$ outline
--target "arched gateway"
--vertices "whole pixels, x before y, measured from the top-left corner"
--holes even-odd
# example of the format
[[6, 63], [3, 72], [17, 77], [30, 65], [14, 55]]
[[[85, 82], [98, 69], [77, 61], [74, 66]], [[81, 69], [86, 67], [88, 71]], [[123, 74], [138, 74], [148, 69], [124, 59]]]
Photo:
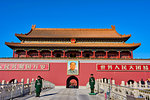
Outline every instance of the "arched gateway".
[[74, 76], [71, 76], [67, 78], [66, 84], [66, 88], [78, 88], [79, 85], [78, 78]]

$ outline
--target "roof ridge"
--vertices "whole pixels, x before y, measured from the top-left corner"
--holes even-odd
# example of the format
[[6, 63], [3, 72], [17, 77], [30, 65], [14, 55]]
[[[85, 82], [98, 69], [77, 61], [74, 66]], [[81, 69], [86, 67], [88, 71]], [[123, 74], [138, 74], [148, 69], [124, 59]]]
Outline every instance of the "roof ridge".
[[98, 31], [96, 30], [103, 31], [107, 31], [105, 30], [112, 31], [114, 30], [110, 29], [104, 29], [92, 28], [94, 29], [88, 28], [35, 28], [35, 30], [73, 30], [82, 31], [80, 30], [84, 31], [89, 30], [94, 31], [92, 30]]
[[32, 25], [31, 31], [32, 30], [96, 30], [107, 31], [105, 30], [111, 31], [115, 31], [115, 24], [114, 27], [112, 24], [111, 27], [113, 28], [106, 28], [102, 29], [98, 28], [36, 28], [36, 25]]

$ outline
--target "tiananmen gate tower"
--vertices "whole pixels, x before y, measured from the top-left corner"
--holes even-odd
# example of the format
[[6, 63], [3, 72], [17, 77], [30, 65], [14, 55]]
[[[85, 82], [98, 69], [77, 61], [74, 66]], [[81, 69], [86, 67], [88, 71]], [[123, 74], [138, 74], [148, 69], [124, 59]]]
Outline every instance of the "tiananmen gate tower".
[[122, 81], [126, 81], [131, 80], [138, 81], [142, 78], [145, 80], [150, 77], [150, 59], [133, 59], [133, 51], [141, 45], [141, 43], [125, 43], [132, 35], [123, 35], [118, 33], [112, 24], [111, 29], [82, 29], [60, 28], [37, 28], [33, 24], [31, 29], [28, 33], [24, 34], [15, 34], [15, 36], [22, 42], [18, 43], [10, 42], [5, 42], [5, 44], [13, 50], [13, 58], [0, 58], [0, 76], [1, 74], [0, 80], [5, 80], [10, 81], [8, 80], [15, 79], [19, 80], [22, 78], [35, 78], [39, 75], [45, 79], [53, 83], [57, 86], [64, 86], [69, 87], [71, 80], [76, 80], [77, 86], [85, 86], [88, 82], [89, 77], [92, 72], [95, 78], [110, 78], [115, 79], [118, 84]]

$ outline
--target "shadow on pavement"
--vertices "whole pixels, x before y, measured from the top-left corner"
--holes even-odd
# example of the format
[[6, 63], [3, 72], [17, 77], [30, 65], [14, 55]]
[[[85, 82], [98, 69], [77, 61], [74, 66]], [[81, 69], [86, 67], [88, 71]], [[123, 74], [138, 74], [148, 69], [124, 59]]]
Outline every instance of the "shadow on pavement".
[[90, 100], [88, 95], [79, 95], [78, 98], [80, 100]]
[[45, 94], [39, 97], [41, 97], [48, 96], [57, 94], [59, 93], [52, 93], [50, 94]]

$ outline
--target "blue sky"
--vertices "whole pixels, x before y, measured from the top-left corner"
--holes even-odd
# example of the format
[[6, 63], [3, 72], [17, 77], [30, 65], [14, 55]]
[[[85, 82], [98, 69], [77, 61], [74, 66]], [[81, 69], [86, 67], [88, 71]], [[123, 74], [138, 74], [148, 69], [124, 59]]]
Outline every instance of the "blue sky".
[[27, 33], [30, 31], [32, 24], [36, 24], [37, 29], [38, 28], [111, 28], [111, 25], [115, 25], [118, 32], [118, 33], [123, 34], [131, 34], [131, 38], [126, 42], [129, 43], [141, 43], [141, 46], [133, 52], [134, 54], [134, 58], [150, 58], [150, 51], [149, 53], [150, 48], [149, 44], [150, 38], [150, 0], [0, 0], [0, 32], [1, 36], [0, 47], [0, 57], [12, 57], [13, 53], [13, 52], [10, 48], [5, 45], [5, 42], [20, 42], [15, 35], [15, 33]]

